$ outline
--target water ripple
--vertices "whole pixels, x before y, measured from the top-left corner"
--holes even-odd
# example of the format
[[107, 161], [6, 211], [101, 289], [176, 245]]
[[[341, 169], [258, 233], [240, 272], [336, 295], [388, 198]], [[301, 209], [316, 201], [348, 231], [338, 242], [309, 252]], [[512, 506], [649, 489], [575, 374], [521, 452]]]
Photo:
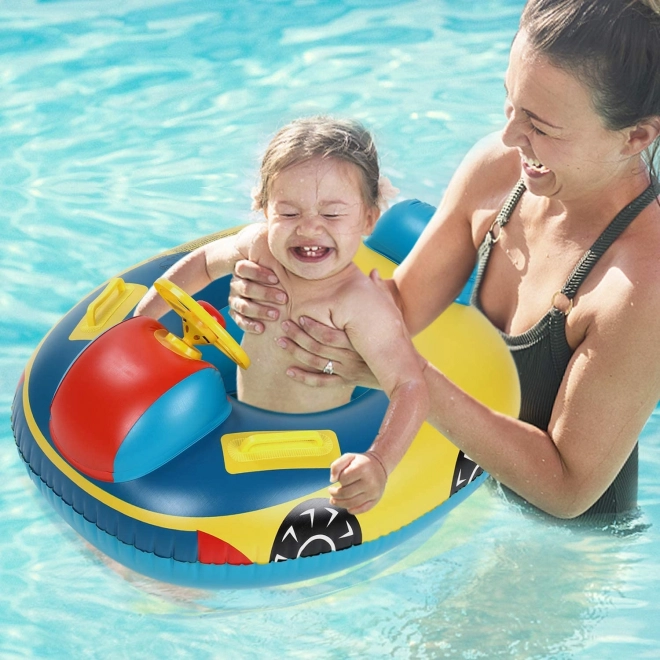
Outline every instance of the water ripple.
[[485, 488], [461, 506], [439, 531], [357, 571], [283, 588], [213, 593], [178, 589], [128, 572], [90, 549], [47, 505], [24, 472], [9, 429], [9, 408], [24, 365], [44, 334], [77, 301], [115, 273], [179, 242], [251, 220], [249, 192], [255, 180], [259, 156], [272, 132], [299, 114], [326, 113], [360, 118], [375, 132], [383, 167], [403, 195], [436, 203], [461, 157], [478, 138], [502, 125], [503, 74], [523, 0], [407, 0], [238, 0], [115, 0], [58, 1], [6, 0], [0, 4], [0, 281], [0, 566], [0, 657], [264, 657], [265, 652], [293, 658], [605, 657], [615, 648], [632, 658], [657, 646], [660, 491], [660, 414], [656, 411], [646, 427], [640, 449], [640, 520], [619, 534], [557, 529], [530, 521]]

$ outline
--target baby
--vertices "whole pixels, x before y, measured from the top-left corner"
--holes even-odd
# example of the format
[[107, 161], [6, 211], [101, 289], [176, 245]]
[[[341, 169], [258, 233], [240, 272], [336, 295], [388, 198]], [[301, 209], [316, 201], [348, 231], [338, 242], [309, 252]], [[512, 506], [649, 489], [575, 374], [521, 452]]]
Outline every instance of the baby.
[[[428, 413], [428, 394], [419, 360], [395, 303], [352, 263], [363, 236], [371, 233], [380, 214], [379, 166], [377, 152], [369, 132], [358, 123], [322, 117], [299, 119], [281, 129], [269, 144], [262, 161], [254, 208], [263, 211], [267, 222], [247, 226], [238, 233], [204, 245], [183, 258], [163, 275], [190, 293], [197, 292], [216, 279], [231, 273], [238, 260], [247, 259], [273, 270], [289, 298], [285, 318], [307, 316], [346, 331], [354, 347], [368, 365], [390, 400], [378, 436], [365, 454], [344, 454], [331, 465], [331, 480], [341, 484], [330, 489], [332, 495], [350, 496], [350, 513], [360, 513], [369, 509], [381, 498], [388, 476], [403, 456]], [[353, 388], [344, 384], [313, 389], [286, 376], [291, 357], [278, 346], [278, 325], [269, 323], [263, 334], [245, 334], [241, 344], [252, 360], [250, 368], [237, 374], [238, 399], [253, 406], [289, 413], [309, 413], [333, 408], [349, 403]], [[157, 318], [169, 309], [152, 287], [135, 312]]]

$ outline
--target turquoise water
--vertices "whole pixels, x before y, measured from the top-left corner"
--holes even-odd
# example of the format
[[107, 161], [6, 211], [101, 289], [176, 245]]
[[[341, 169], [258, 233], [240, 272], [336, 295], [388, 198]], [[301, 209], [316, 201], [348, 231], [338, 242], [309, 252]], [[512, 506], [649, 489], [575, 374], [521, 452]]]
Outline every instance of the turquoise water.
[[376, 0], [224, 0], [13, 1], [0, 4], [0, 469], [0, 658], [272, 658], [660, 658], [660, 531], [660, 413], [654, 413], [641, 438], [640, 516], [633, 524], [612, 530], [574, 530], [531, 520], [488, 488], [480, 488], [439, 530], [366, 567], [321, 581], [271, 589], [211, 593], [177, 589], [125, 572], [92, 550], [54, 513], [33, 487], [18, 457], [9, 426], [10, 401], [24, 365], [46, 331], [78, 300], [107, 278], [150, 255], [192, 238], [249, 220], [249, 195], [261, 150], [274, 130], [299, 114], [330, 113], [360, 118], [376, 133], [385, 171], [406, 196], [436, 203], [460, 158], [475, 140], [502, 125], [503, 77], [509, 44], [522, 6], [521, 0], [422, 0], [407, 2]]

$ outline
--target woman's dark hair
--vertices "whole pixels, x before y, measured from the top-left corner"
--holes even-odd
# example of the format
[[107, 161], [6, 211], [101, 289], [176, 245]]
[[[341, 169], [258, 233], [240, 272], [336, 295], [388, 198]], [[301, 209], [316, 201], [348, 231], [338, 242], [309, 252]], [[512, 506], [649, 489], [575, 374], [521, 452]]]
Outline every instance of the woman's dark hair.
[[[608, 129], [617, 130], [633, 126], [660, 114], [660, 0], [529, 0], [522, 14], [520, 28], [524, 30], [531, 46], [548, 57], [554, 65], [572, 74], [591, 90], [595, 109]], [[659, 145], [657, 139], [646, 154], [652, 173]]]

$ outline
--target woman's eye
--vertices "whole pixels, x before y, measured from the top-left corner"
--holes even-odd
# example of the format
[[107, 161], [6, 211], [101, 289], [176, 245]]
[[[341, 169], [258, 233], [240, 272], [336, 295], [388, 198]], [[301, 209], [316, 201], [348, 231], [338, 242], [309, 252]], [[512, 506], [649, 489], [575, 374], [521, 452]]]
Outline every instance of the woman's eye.
[[532, 131], [536, 134], [539, 135], [543, 136], [547, 136], [547, 133], [546, 133], [536, 126], [534, 122], [532, 117], [528, 115], [527, 118]]
[[542, 136], [546, 136], [547, 134], [531, 122], [530, 123], [531, 127], [534, 133], [535, 133]]
[[322, 215], [328, 219], [335, 219], [341, 216], [338, 215], [340, 214], [334, 214], [326, 213]]

